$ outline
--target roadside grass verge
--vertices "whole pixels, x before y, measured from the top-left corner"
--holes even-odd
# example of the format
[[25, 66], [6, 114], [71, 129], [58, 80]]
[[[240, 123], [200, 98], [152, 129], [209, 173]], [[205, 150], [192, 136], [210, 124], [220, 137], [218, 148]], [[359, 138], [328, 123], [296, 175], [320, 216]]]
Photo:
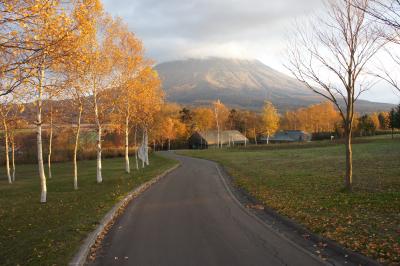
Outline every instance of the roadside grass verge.
[[242, 149], [216, 149], [201, 151], [183, 151], [183, 155], [208, 159], [221, 163], [234, 178], [236, 185], [242, 187], [266, 205], [273, 208], [281, 214], [293, 219], [316, 233], [336, 241], [348, 248], [362, 253], [383, 263], [398, 265], [400, 261], [400, 139], [393, 140], [385, 138], [368, 138], [354, 145], [354, 188], [352, 193], [343, 190], [343, 182], [345, 161], [344, 156], [344, 145], [316, 143], [301, 147], [282, 145], [272, 145], [264, 149], [258, 148], [248, 150]]
[[[79, 161], [79, 190], [74, 192], [73, 185], [72, 163], [61, 163], [53, 164], [53, 178], [48, 180], [48, 204], [39, 204], [40, 188], [36, 165], [17, 165], [16, 184], [10, 185], [4, 179], [0, 179], [0, 265], [66, 265], [73, 256], [88, 233], [94, 230], [104, 215], [131, 190], [177, 164], [177, 162], [157, 155], [152, 155], [150, 159], [152, 164], [144, 169], [135, 170], [129, 175], [124, 172], [124, 158], [107, 159], [103, 161], [103, 184], [96, 184], [96, 161]], [[4, 169], [0, 168], [0, 174], [4, 176]]]

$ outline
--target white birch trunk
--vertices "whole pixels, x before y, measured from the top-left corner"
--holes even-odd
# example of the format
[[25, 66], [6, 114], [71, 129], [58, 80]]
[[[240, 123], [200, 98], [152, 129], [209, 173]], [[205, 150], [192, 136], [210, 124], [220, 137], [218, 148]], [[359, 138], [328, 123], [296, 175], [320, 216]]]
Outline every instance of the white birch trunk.
[[97, 183], [102, 183], [102, 148], [101, 144], [102, 136], [102, 129], [100, 121], [98, 108], [97, 97], [97, 93], [96, 84], [94, 84], [94, 92], [93, 96], [94, 100], [94, 107], [95, 117], [97, 128], [97, 171], [96, 175]]
[[267, 144], [269, 144], [269, 140], [270, 136], [269, 132], [267, 132]]
[[137, 127], [135, 127], [134, 140], [134, 145], [136, 150], [135, 151], [135, 159], [136, 167], [137, 171], [139, 169], [138, 154], [137, 139]]
[[39, 81], [37, 101], [36, 100], [37, 114], [36, 128], [37, 132], [37, 151], [38, 167], [41, 186], [41, 195], [40, 202], [42, 203], [46, 203], [47, 199], [47, 189], [46, 178], [44, 170], [43, 152], [42, 137], [42, 101], [43, 85], [43, 81], [45, 74], [45, 73], [44, 69], [40, 67], [39, 72]]
[[148, 167], [150, 163], [149, 162], [149, 155], [148, 140], [148, 132], [146, 127], [145, 132], [145, 162]]
[[48, 160], [48, 176], [50, 180], [52, 178], [51, 165], [52, 146], [53, 134], [53, 111], [51, 106], [50, 115], [50, 128], [49, 143]]
[[9, 184], [12, 184], [12, 181], [10, 169], [9, 149], [9, 144], [8, 127], [5, 118], [3, 118], [4, 135], [5, 143], [5, 147], [6, 165], [6, 172]]
[[78, 173], [77, 156], [79, 141], [80, 132], [81, 124], [81, 119], [83, 110], [83, 106], [80, 102], [79, 111], [77, 125], [77, 129], [75, 137], [75, 142], [73, 159], [74, 169], [74, 189], [77, 190], [78, 188]]
[[15, 137], [13, 133], [11, 136], [12, 153], [12, 182], [15, 182], [16, 169], [15, 160]]
[[130, 169], [129, 152], [129, 116], [126, 116], [125, 127], [125, 169], [126, 173], [130, 173]]
[[214, 108], [215, 117], [216, 121], [217, 133], [217, 148], [218, 148], [222, 147], [220, 145], [220, 130], [218, 118], [218, 113], [217, 108]]
[[220, 128], [219, 130], [218, 122], [217, 124], [217, 147], [220, 148]]
[[[145, 132], [143, 128], [142, 133], [142, 145], [144, 148], [145, 142]], [[142, 168], [145, 168], [145, 159], [142, 159]]]

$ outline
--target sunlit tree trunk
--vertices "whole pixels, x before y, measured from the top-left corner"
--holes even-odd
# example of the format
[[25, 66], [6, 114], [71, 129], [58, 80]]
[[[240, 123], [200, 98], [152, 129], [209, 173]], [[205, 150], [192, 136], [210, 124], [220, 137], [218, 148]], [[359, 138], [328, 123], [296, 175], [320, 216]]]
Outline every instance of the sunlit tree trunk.
[[77, 190], [78, 188], [78, 174], [77, 155], [79, 143], [80, 132], [81, 124], [81, 120], [83, 109], [83, 105], [84, 104], [80, 103], [78, 117], [77, 124], [77, 128], [75, 138], [75, 142], [73, 159], [74, 169], [74, 189]]
[[352, 141], [354, 110], [354, 104], [352, 101], [348, 101], [347, 106], [347, 110], [345, 122], [345, 136], [346, 140], [345, 144], [346, 156], [346, 168], [345, 181], [344, 179], [345, 186], [348, 190], [352, 190], [353, 178], [353, 170]]
[[125, 169], [126, 173], [130, 173], [130, 169], [129, 154], [129, 116], [126, 116], [125, 127]]
[[37, 89], [37, 98], [36, 102], [37, 114], [36, 128], [37, 132], [37, 148], [38, 166], [41, 188], [41, 194], [40, 203], [46, 203], [47, 199], [47, 189], [46, 178], [44, 170], [43, 154], [42, 135], [42, 103], [43, 85], [45, 73], [44, 69], [41, 66], [39, 69], [39, 83]]
[[9, 143], [8, 128], [5, 117], [4, 119], [3, 117], [4, 136], [5, 144], [5, 148], [6, 166], [6, 172], [9, 184], [12, 184], [12, 181], [10, 169], [9, 151]]
[[48, 160], [48, 177], [51, 178], [52, 178], [51, 165], [52, 146], [53, 134], [53, 108], [51, 105], [50, 110], [50, 125], [49, 142]]
[[137, 171], [139, 169], [138, 154], [137, 139], [137, 127], [135, 127], [134, 140], [134, 145], [136, 150], [135, 151], [135, 161]]
[[171, 149], [171, 143], [169, 138], [168, 140], [168, 151], [172, 150]]
[[214, 111], [215, 113], [216, 124], [217, 130], [217, 147], [220, 148], [220, 128], [218, 118], [218, 113], [216, 107]]
[[10, 140], [11, 138], [12, 154], [12, 182], [15, 182], [16, 169], [15, 160], [15, 137], [14, 132], [13, 134], [12, 132]]
[[96, 84], [94, 84], [94, 96], [93, 94], [94, 102], [94, 107], [95, 117], [97, 128], [97, 171], [96, 175], [97, 183], [102, 183], [102, 142], [101, 144], [102, 138], [102, 129], [99, 115], [97, 97], [97, 91]]
[[[145, 143], [145, 132], [143, 128], [142, 131], [142, 143], [141, 147], [144, 147]], [[141, 159], [142, 163], [142, 168], [145, 168], [145, 158], [143, 158]]]
[[352, 176], [353, 172], [352, 159], [352, 145], [351, 141], [352, 133], [351, 131], [346, 133], [346, 142], [345, 146], [346, 150], [346, 167], [345, 184], [346, 188], [350, 189], [351, 191], [352, 187]]
[[145, 162], [147, 166], [150, 164], [149, 161], [149, 155], [148, 140], [148, 132], [146, 127], [145, 130]]
[[254, 130], [254, 135], [255, 145], [258, 145], [257, 136], [255, 128]]

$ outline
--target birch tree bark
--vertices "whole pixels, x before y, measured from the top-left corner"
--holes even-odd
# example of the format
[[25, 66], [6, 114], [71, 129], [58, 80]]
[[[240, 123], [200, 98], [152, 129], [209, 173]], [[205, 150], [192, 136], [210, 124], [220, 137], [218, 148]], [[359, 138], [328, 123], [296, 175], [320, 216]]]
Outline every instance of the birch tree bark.
[[75, 136], [75, 141], [73, 158], [74, 170], [74, 189], [77, 190], [78, 188], [78, 174], [77, 155], [79, 145], [79, 141], [81, 124], [81, 119], [83, 111], [83, 104], [80, 98], [79, 100], [79, 108], [77, 124], [77, 128]]
[[130, 169], [129, 152], [129, 115], [126, 116], [125, 125], [125, 169], [126, 173], [130, 173]]
[[10, 169], [9, 149], [9, 143], [8, 128], [7, 123], [5, 118], [3, 118], [4, 137], [5, 143], [5, 149], [6, 167], [6, 171], [7, 177], [9, 184], [12, 184], [12, 181]]
[[137, 139], [137, 127], [135, 127], [134, 138], [134, 145], [136, 150], [135, 151], [135, 156], [136, 170], [139, 170], [138, 154]]
[[[143, 147], [145, 153], [146, 153], [145, 144], [145, 131], [143, 127], [142, 132], [142, 142], [141, 146]], [[146, 159], [144, 157], [142, 160], [142, 168], [145, 168], [145, 163]]]
[[102, 142], [101, 144], [102, 138], [102, 128], [99, 115], [98, 104], [98, 98], [97, 100], [98, 95], [96, 86], [96, 82], [94, 82], [94, 88], [93, 92], [94, 106], [95, 119], [97, 128], [97, 147], [96, 145], [97, 151], [97, 168], [96, 175], [97, 183], [102, 183]]
[[216, 125], [217, 129], [217, 146], [219, 149], [220, 145], [220, 129], [219, 125], [218, 116], [217, 110], [215, 110]]
[[53, 107], [51, 103], [50, 110], [50, 125], [49, 142], [48, 160], [48, 176], [50, 180], [52, 178], [51, 163], [52, 150], [53, 132]]
[[13, 133], [11, 133], [10, 140], [11, 140], [12, 152], [12, 182], [15, 182], [16, 169], [15, 160], [15, 134]]
[[149, 162], [149, 155], [148, 140], [148, 131], [146, 126], [145, 131], [145, 162], [148, 167], [150, 163]]
[[43, 154], [42, 135], [42, 105], [43, 89], [43, 85], [45, 74], [44, 68], [40, 65], [38, 74], [39, 76], [39, 83], [37, 87], [36, 111], [37, 120], [36, 122], [37, 144], [37, 149], [38, 167], [40, 182], [41, 189], [41, 193], [40, 202], [45, 204], [47, 200], [47, 189], [46, 178], [44, 170]]

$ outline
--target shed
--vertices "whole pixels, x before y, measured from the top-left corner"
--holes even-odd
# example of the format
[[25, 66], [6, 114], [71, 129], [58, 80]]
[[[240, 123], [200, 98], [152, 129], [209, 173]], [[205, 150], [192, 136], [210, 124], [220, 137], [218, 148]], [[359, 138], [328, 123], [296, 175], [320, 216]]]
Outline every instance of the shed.
[[[284, 130], [286, 131], [281, 131], [277, 133], [272, 137], [270, 137], [269, 141], [273, 143], [279, 143], [298, 142], [306, 142], [311, 141], [311, 134], [308, 133], [304, 131], [298, 130]], [[266, 141], [267, 139], [266, 137], [262, 137], [260, 141]]]
[[[198, 131], [194, 133], [188, 140], [189, 148], [194, 149], [201, 149], [208, 148], [213, 146], [217, 146], [218, 138], [218, 131], [214, 130], [209, 130], [211, 131], [206, 131], [202, 132]], [[220, 131], [220, 143], [227, 146], [232, 145], [232, 146], [239, 145], [244, 145], [250, 141], [246, 138], [243, 134], [236, 130], [231, 130], [227, 131]]]

